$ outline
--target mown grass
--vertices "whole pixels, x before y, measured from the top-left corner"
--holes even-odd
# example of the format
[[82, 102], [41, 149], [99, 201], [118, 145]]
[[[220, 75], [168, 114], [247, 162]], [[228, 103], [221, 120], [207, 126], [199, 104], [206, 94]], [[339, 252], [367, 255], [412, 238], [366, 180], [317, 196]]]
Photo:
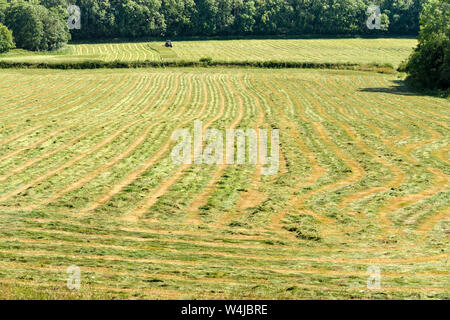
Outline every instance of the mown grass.
[[[218, 67], [120, 70], [43, 70], [10, 69], [0, 71], [0, 296], [5, 299], [183, 299], [238, 299], [242, 298], [287, 299], [448, 299], [450, 282], [448, 266], [449, 216], [449, 101], [395, 89], [397, 75], [345, 70], [285, 70], [229, 68]], [[178, 128], [192, 129], [194, 119], [201, 119], [206, 127], [224, 130], [228, 128], [276, 128], [280, 129], [281, 151], [280, 171], [274, 176], [261, 176], [257, 167], [250, 165], [191, 165], [180, 167], [171, 162], [171, 133]], [[66, 288], [66, 267], [78, 265], [82, 273], [81, 291], [71, 291]], [[381, 268], [381, 290], [367, 289], [367, 268], [373, 264]]]
[[72, 44], [60, 52], [54, 53], [31, 53], [20, 50], [14, 50], [9, 53], [0, 55], [0, 60], [8, 62], [61, 64], [66, 63], [78, 63], [86, 61], [120, 62], [159, 61], [171, 62], [175, 61], [196, 62], [205, 57], [209, 57], [214, 61], [221, 61], [225, 63], [245, 62], [250, 63], [264, 63], [268, 61], [285, 61], [293, 63], [300, 63], [307, 62], [317, 64], [340, 64], [351, 63], [361, 65], [375, 64], [382, 65], [389, 63], [396, 67], [408, 57], [416, 43], [416, 39], [404, 38], [364, 39], [270, 39], [224, 40], [194, 41], [174, 41], [174, 48], [164, 48], [164, 42], [130, 42], [82, 44]]

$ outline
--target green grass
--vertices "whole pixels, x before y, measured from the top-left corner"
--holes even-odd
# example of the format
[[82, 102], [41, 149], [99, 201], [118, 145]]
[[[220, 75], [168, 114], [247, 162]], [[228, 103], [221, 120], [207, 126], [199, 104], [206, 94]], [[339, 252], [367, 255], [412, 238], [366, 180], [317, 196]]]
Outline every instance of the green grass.
[[308, 62], [323, 63], [349, 63], [368, 64], [373, 63], [384, 64], [389, 63], [396, 67], [409, 56], [418, 41], [408, 38], [386, 38], [382, 39], [285, 39], [263, 40], [220, 40], [198, 41], [176, 41], [173, 48], [165, 48], [163, 42], [106, 43], [90, 44], [72, 44], [62, 52], [54, 53], [33, 53], [16, 50], [6, 54], [0, 55], [0, 60], [4, 61], [25, 62], [45, 62], [49, 63], [66, 62], [78, 62], [87, 60], [116, 61], [192, 61], [196, 62], [205, 57], [210, 57], [214, 61], [247, 61], [251, 62], [274, 61]]
[[[0, 299], [124, 299], [238, 299], [242, 298], [281, 299], [449, 299], [450, 274], [448, 270], [449, 212], [449, 100], [418, 95], [399, 85], [397, 75], [343, 70], [283, 70], [228, 68], [219, 67], [121, 70], [0, 70]], [[205, 126], [222, 130], [229, 128], [280, 128], [281, 158], [280, 172], [274, 176], [261, 176], [254, 165], [209, 166], [205, 165], [177, 166], [171, 160], [171, 133], [178, 128], [192, 128], [194, 119], [201, 119]], [[81, 290], [73, 292], [66, 288], [66, 268], [71, 265], [80, 266], [82, 274]], [[373, 264], [381, 268], [381, 290], [367, 290], [367, 268]]]

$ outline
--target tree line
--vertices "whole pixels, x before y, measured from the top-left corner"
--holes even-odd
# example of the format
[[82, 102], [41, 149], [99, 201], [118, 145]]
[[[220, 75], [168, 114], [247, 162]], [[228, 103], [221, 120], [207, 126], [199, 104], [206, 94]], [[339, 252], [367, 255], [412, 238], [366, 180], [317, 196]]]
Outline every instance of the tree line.
[[[0, 0], [0, 23], [13, 27], [7, 17], [10, 7], [25, 2], [33, 6], [42, 6], [51, 12], [60, 14], [62, 20], [69, 18], [66, 11], [67, 5], [77, 5], [81, 10], [81, 30], [71, 30], [72, 39], [83, 40], [118, 38], [136, 38], [170, 36], [235, 36], [258, 35], [300, 35], [304, 34], [325, 35], [416, 35], [419, 29], [419, 14], [425, 0], [39, 0]], [[368, 17], [367, 9], [370, 4], [380, 5], [382, 15], [382, 24], [380, 30], [369, 30], [365, 24]]]
[[49, 7], [40, 4], [39, 0], [21, 1], [23, 0], [12, 1], [0, 0], [0, 53], [16, 47], [34, 51], [50, 51], [62, 48], [70, 40], [71, 36], [65, 21], [67, 15], [65, 10], [61, 6]]
[[[424, 0], [228, 0], [71, 0], [81, 9], [82, 29], [71, 32], [75, 39], [88, 39], [120, 37], [133, 38], [140, 37], [169, 36], [279, 35], [292, 35], [311, 34], [330, 35], [381, 34], [417, 34], [419, 27], [419, 14]], [[383, 25], [381, 30], [370, 30], [366, 27], [367, 9], [370, 4], [378, 4], [381, 8]], [[66, 6], [68, 0], [41, 0], [49, 4]]]
[[418, 39], [419, 43], [407, 62], [401, 68], [408, 73], [407, 81], [414, 86], [418, 88], [435, 89], [444, 90], [445, 94], [450, 94], [449, 90], [450, 86], [450, 4], [449, 0], [430, 0], [426, 4], [420, 17], [421, 28]]

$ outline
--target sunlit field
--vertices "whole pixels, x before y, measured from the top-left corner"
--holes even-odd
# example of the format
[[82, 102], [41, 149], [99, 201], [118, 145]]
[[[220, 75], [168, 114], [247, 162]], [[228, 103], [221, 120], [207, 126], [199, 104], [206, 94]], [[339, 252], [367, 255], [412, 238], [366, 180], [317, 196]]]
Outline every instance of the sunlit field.
[[221, 40], [199, 41], [174, 41], [174, 48], [165, 48], [163, 42], [106, 43], [102, 44], [73, 44], [57, 53], [33, 53], [22, 50], [14, 50], [7, 54], [0, 55], [0, 60], [10, 61], [47, 62], [78, 61], [89, 60], [118, 61], [172, 61], [176, 60], [197, 61], [202, 58], [209, 58], [222, 61], [263, 61], [274, 60], [279, 61], [343, 63], [348, 62], [365, 64], [372, 63], [390, 63], [395, 67], [408, 57], [417, 43], [417, 40], [409, 38], [382, 38], [380, 39], [286, 39], [264, 40]]
[[[234, 68], [170, 68], [162, 69], [56, 71], [46, 70], [0, 70], [0, 298], [46, 298], [255, 299], [392, 299], [397, 298], [450, 299], [449, 242], [450, 227], [449, 202], [450, 105], [448, 100], [415, 94], [401, 85], [399, 76], [357, 71], [244, 69]], [[206, 55], [218, 59], [252, 60], [269, 59], [381, 62], [397, 64], [407, 57], [416, 40], [385, 39], [373, 40], [279, 40], [176, 42], [173, 50], [157, 52], [161, 43], [71, 45], [68, 54], [32, 56], [37, 59], [95, 58], [111, 60], [156, 59], [198, 59]], [[193, 120], [202, 120], [205, 129], [255, 128], [280, 129], [280, 166], [277, 175], [261, 176], [260, 165], [239, 165], [175, 164], [170, 154], [175, 143], [170, 138], [175, 129], [192, 128]], [[66, 288], [67, 268], [73, 264], [81, 268], [81, 291], [71, 291]], [[380, 268], [381, 287], [368, 288], [368, 269]]]

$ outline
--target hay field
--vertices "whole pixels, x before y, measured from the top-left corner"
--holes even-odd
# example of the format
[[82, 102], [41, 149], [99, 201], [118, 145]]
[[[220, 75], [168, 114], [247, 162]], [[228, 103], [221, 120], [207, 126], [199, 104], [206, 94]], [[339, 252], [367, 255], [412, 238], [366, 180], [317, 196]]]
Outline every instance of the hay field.
[[72, 44], [67, 48], [58, 53], [33, 53], [15, 49], [11, 53], [0, 55], [0, 60], [24, 62], [50, 62], [95, 60], [112, 61], [170, 61], [174, 60], [197, 61], [202, 58], [209, 57], [214, 60], [227, 61], [261, 61], [274, 60], [279, 61], [344, 63], [348, 62], [364, 64], [373, 63], [390, 63], [397, 66], [410, 55], [413, 47], [417, 44], [417, 40], [408, 38], [383, 38], [379, 39], [283, 39], [261, 40], [221, 40], [199, 41], [175, 41], [172, 49], [163, 47], [163, 42]]
[[[165, 69], [56, 71], [46, 70], [0, 70], [0, 298], [112, 298], [153, 299], [210, 298], [323, 299], [400, 298], [449, 299], [449, 199], [450, 105], [448, 100], [414, 94], [399, 86], [397, 76], [351, 71], [236, 69], [171, 68]], [[279, 128], [281, 144], [281, 163], [278, 175], [262, 176], [257, 165], [175, 165], [169, 156], [174, 143], [169, 138], [175, 129], [192, 127], [193, 121], [200, 119], [207, 128]], [[66, 287], [66, 268], [71, 265], [80, 266], [82, 274], [81, 291], [69, 291]], [[373, 265], [381, 269], [381, 289], [367, 289], [367, 269]]]

